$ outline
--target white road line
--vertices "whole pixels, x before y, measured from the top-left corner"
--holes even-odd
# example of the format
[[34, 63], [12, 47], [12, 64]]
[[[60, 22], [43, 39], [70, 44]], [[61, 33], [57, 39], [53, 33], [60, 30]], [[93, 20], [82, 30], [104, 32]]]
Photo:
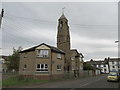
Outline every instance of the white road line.
[[91, 84], [100, 80], [102, 79], [98, 79], [98, 80], [93, 81], [95, 82], [90, 82], [82, 85], [79, 87], [81, 87]]

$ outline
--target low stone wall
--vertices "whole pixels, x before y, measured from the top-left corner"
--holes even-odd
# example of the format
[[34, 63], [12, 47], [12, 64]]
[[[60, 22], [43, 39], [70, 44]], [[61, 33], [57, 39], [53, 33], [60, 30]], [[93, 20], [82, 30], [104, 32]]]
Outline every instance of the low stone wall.
[[60, 78], [63, 78], [63, 75], [20, 75], [20, 77], [27, 78], [31, 78], [43, 80], [52, 80]]

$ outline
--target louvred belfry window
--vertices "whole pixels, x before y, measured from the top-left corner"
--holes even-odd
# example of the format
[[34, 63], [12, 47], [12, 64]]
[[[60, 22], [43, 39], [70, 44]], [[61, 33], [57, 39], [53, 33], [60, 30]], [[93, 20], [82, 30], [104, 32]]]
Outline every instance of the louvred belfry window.
[[62, 31], [63, 24], [62, 20], [60, 23], [60, 28]]

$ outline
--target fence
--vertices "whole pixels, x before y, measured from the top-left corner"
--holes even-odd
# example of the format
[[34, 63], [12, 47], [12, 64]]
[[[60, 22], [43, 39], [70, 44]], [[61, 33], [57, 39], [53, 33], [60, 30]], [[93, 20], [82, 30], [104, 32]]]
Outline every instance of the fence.
[[[86, 77], [95, 76], [96, 75], [94, 71], [90, 70], [89, 71], [87, 70], [83, 71], [85, 70], [81, 70], [79, 73], [74, 71], [68, 71], [70, 72], [67, 71], [62, 74], [61, 75], [60, 77], [58, 73], [58, 75], [59, 77], [58, 78], [68, 79], [77, 78], [81, 78]], [[3, 73], [2, 76], [3, 79], [5, 79], [13, 77], [19, 76], [19, 73], [17, 72], [6, 72], [8, 73]], [[52, 77], [54, 80], [55, 76], [56, 78], [57, 76], [53, 75]], [[29, 78], [27, 74], [25, 78], [28, 77]], [[39, 74], [36, 75], [39, 76]], [[30, 73], [31, 73], [31, 72], [30, 71]], [[41, 73], [40, 74], [41, 76]]]
[[86, 71], [83, 70], [78, 73], [76, 72], [77, 73], [73, 72], [75, 71], [65, 72], [63, 78], [81, 78], [86, 77], [95, 76], [96, 75], [94, 71], [90, 70], [84, 70]]

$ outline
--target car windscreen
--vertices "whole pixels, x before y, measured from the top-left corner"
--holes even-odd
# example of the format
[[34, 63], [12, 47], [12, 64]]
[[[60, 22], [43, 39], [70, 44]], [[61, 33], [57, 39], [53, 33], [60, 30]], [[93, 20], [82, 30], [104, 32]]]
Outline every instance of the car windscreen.
[[111, 74], [107, 74], [110, 76], [117, 76], [117, 73], [109, 73]]

